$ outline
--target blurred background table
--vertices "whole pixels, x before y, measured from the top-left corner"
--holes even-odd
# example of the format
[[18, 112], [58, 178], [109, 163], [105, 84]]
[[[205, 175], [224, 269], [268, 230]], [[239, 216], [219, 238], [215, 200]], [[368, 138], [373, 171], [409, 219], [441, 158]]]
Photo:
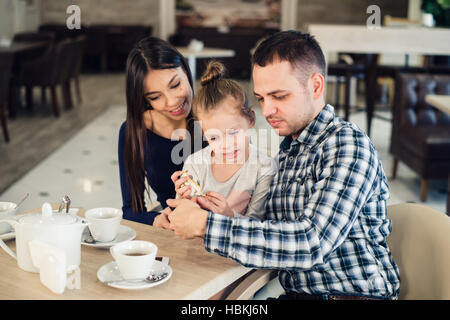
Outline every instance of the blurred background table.
[[206, 47], [199, 51], [190, 49], [189, 47], [176, 47], [179, 51], [184, 57], [188, 59], [189, 67], [191, 71], [194, 82], [196, 78], [196, 59], [203, 58], [212, 58], [232, 57], [236, 54], [233, 50], [229, 49], [214, 48]]
[[425, 98], [426, 102], [431, 105], [440, 110], [450, 115], [450, 96], [448, 95], [426, 95]]
[[[376, 93], [377, 76], [382, 76], [388, 74], [392, 76], [390, 68], [380, 69], [377, 65], [378, 55], [386, 53], [404, 54], [441, 55], [450, 55], [450, 29], [444, 28], [410, 27], [381, 27], [372, 29], [365, 25], [332, 25], [310, 24], [308, 30], [318, 41], [324, 53], [326, 60], [329, 53], [336, 53], [341, 52], [363, 54], [367, 54], [368, 59], [366, 67], [365, 88], [365, 98], [367, 118], [367, 127], [366, 132], [370, 137], [372, 120], [374, 113]], [[432, 70], [436, 73], [440, 70]]]

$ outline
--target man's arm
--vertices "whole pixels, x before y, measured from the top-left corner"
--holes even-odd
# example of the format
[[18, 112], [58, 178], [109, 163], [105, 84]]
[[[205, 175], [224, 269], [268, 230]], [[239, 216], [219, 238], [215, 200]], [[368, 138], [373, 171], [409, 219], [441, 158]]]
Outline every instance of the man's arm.
[[207, 250], [231, 258], [248, 267], [267, 268], [300, 269], [308, 269], [325, 262], [329, 256], [346, 238], [361, 209], [371, 194], [377, 171], [377, 160], [373, 149], [368, 138], [358, 133], [349, 133], [346, 128], [342, 130], [325, 142], [316, 173], [317, 179], [303, 212], [299, 212], [296, 221], [265, 221], [261, 222], [250, 219], [242, 219], [226, 217], [209, 212], [205, 230], [204, 243]]

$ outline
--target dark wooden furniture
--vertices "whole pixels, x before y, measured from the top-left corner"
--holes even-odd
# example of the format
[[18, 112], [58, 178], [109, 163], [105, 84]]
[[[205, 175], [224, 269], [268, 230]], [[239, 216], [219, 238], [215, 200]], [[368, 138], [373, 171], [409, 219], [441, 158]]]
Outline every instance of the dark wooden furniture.
[[[219, 59], [224, 63], [227, 68], [229, 77], [240, 79], [249, 79], [251, 75], [251, 66], [250, 61], [251, 55], [251, 51], [256, 45], [259, 40], [280, 30], [277, 29], [254, 28], [236, 27], [232, 27], [226, 32], [220, 32], [217, 28], [211, 27], [182, 27], [177, 30], [175, 34], [169, 40], [173, 45], [183, 47], [188, 45], [192, 39], [196, 39], [202, 41], [205, 47], [211, 47], [227, 49], [231, 49], [235, 51], [235, 56], [231, 58], [225, 58]], [[200, 75], [204, 72], [208, 59], [198, 59], [196, 74]]]
[[[26, 41], [21, 41], [19, 42], [12, 42], [10, 46], [6, 47], [0, 46], [0, 59], [5, 59], [8, 57], [12, 57], [13, 61], [12, 71], [12, 75], [17, 74], [21, 64], [25, 62], [40, 56], [44, 54], [49, 48], [48, 42]], [[16, 114], [15, 109], [16, 98], [17, 94], [16, 90], [10, 86], [9, 95], [8, 114], [9, 118], [14, 118]]]
[[10, 77], [11, 72], [13, 63], [13, 55], [7, 55], [0, 58], [0, 120], [5, 141], [8, 143], [10, 140], [7, 125], [6, 106], [9, 89]]
[[[69, 78], [70, 70], [75, 54], [73, 41], [70, 38], [59, 42], [53, 46], [43, 55], [36, 59], [21, 62], [19, 69], [13, 76], [12, 85], [16, 87], [22, 86], [29, 87], [39, 86], [42, 87], [50, 87], [51, 91], [53, 112], [56, 117], [60, 115], [56, 92], [56, 86], [61, 84], [66, 108], [71, 108], [71, 102], [68, 96], [67, 85]], [[12, 101], [9, 106], [15, 106]]]
[[421, 200], [426, 201], [429, 179], [444, 179], [450, 174], [450, 116], [426, 103], [425, 98], [426, 94], [435, 94], [450, 95], [450, 75], [412, 74], [405, 74], [399, 73], [396, 77], [393, 121], [390, 150], [394, 158], [392, 177], [395, 178], [399, 160], [406, 164], [421, 177]]
[[39, 31], [50, 31], [55, 33], [55, 39], [59, 41], [66, 38], [70, 38], [74, 39], [82, 35], [86, 37], [83, 54], [82, 66], [85, 70], [106, 72], [109, 71], [123, 71], [125, 68], [126, 59], [134, 44], [143, 38], [152, 35], [153, 27], [146, 25], [81, 25], [81, 29], [68, 29], [65, 25], [57, 24], [44, 24], [39, 27]]

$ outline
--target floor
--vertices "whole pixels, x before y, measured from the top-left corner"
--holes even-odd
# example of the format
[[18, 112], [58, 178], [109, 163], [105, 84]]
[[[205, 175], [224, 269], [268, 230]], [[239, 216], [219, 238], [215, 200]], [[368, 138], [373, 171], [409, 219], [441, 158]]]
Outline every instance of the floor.
[[75, 106], [72, 110], [65, 110], [62, 101], [61, 88], [57, 86], [57, 96], [59, 101], [61, 114], [59, 118], [54, 118], [50, 104], [50, 93], [47, 92], [47, 103], [42, 103], [40, 88], [34, 88], [34, 101], [32, 110], [27, 108], [20, 102], [25, 99], [19, 99], [16, 107], [17, 115], [15, 119], [8, 119], [8, 127], [10, 135], [10, 143], [5, 144], [1, 133], [0, 136], [0, 194], [26, 174], [53, 152], [98, 116], [112, 105], [125, 105], [125, 74], [111, 73], [106, 76], [95, 74], [82, 74], [80, 86], [82, 94], [82, 100], [79, 104], [76, 98], [72, 99]]
[[[38, 153], [43, 149], [40, 161], [35, 164], [28, 164], [24, 175], [6, 187], [0, 195], [0, 201], [18, 202], [26, 193], [31, 194], [21, 207], [21, 211], [40, 207], [45, 201], [59, 203], [64, 195], [68, 195], [72, 200], [72, 206], [86, 209], [105, 206], [121, 208], [121, 199], [117, 155], [118, 130], [126, 115], [123, 88], [125, 84], [123, 75], [107, 75], [103, 76], [82, 76], [83, 106], [102, 104], [103, 108], [97, 108], [97, 114], [90, 112], [92, 120], [82, 118], [88, 123], [84, 125], [78, 118], [82, 117], [81, 106], [75, 106], [76, 111], [63, 111], [63, 120], [54, 121], [49, 113], [40, 123], [50, 127], [56, 122], [73, 122], [72, 126], [67, 123], [67, 132], [61, 133], [61, 127], [54, 127], [53, 135], [62, 135], [53, 145], [60, 145], [52, 150], [47, 145], [46, 139], [38, 139], [31, 123], [32, 119], [22, 120], [22, 125], [14, 124], [16, 132], [27, 128], [30, 139], [34, 139], [36, 146], [32, 153]], [[420, 180], [417, 175], [400, 162], [396, 180], [388, 179], [392, 194], [388, 204], [404, 202], [419, 202]], [[388, 152], [390, 136], [390, 122], [374, 118], [372, 140], [382, 161], [383, 167], [389, 179], [391, 172], [392, 158]], [[428, 198], [425, 204], [445, 212], [447, 180], [431, 181]], [[262, 116], [254, 98], [248, 95], [257, 115], [256, 128], [274, 139], [267, 147], [272, 156], [278, 151], [279, 136], [274, 138], [271, 129]], [[365, 130], [365, 114], [361, 112], [351, 113], [350, 120]], [[19, 149], [10, 152], [7, 161], [15, 163], [18, 167], [25, 158], [18, 156]], [[248, 82], [242, 82], [245, 88], [252, 92]], [[5, 149], [4, 142], [0, 141], [0, 151]], [[29, 147], [23, 145], [23, 153]], [[387, 117], [389, 117], [389, 112], [385, 112]]]

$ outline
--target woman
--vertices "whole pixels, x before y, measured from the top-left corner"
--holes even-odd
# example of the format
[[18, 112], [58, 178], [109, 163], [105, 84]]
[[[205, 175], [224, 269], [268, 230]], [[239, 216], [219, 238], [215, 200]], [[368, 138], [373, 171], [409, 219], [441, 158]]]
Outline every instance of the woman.
[[[149, 193], [148, 185], [156, 192], [157, 199], [163, 208], [167, 207], [166, 200], [175, 197], [174, 185], [170, 178], [172, 173], [182, 169], [184, 159], [192, 152], [195, 145], [199, 145], [197, 149], [202, 148], [202, 143], [194, 145], [194, 126], [191, 109], [193, 96], [193, 82], [190, 70], [183, 56], [171, 45], [165, 41], [154, 37], [143, 38], [133, 49], [128, 56], [126, 68], [126, 83], [127, 117], [120, 129], [118, 150], [121, 188], [123, 204], [123, 218], [152, 225], [155, 217], [160, 213], [155, 211], [147, 212], [144, 200], [144, 192]], [[171, 139], [176, 131], [176, 140]], [[181, 150], [173, 155], [173, 150]], [[183, 144], [181, 149], [179, 143]]]

